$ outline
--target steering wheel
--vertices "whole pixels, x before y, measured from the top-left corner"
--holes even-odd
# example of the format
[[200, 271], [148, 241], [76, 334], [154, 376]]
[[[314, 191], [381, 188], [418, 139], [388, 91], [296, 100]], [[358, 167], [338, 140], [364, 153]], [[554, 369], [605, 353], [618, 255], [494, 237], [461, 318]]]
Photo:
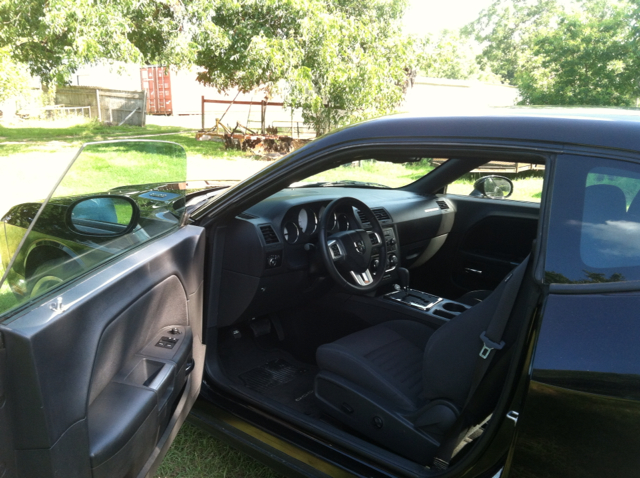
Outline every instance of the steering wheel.
[[[354, 198], [344, 197], [332, 201], [324, 210], [320, 218], [319, 237], [319, 247], [323, 262], [329, 274], [338, 285], [351, 292], [360, 293], [374, 290], [380, 283], [384, 275], [386, 264], [387, 250], [382, 227], [372, 211], [366, 204]], [[372, 231], [367, 231], [360, 229], [341, 231], [331, 233], [330, 227], [331, 221], [337, 211], [347, 211], [352, 216], [354, 206], [366, 217], [372, 226]], [[379, 263], [372, 274], [369, 267], [374, 248], [378, 249]], [[372, 244], [372, 235], [376, 236], [376, 244]]]

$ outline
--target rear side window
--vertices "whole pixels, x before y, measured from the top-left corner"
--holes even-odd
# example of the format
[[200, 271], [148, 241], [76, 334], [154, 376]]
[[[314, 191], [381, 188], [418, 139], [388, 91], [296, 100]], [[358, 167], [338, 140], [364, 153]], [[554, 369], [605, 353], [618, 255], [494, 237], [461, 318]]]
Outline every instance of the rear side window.
[[547, 250], [546, 281], [550, 283], [581, 283], [614, 282], [640, 279], [640, 165], [626, 162], [592, 158], [562, 157], [558, 159], [551, 210], [551, 219]]

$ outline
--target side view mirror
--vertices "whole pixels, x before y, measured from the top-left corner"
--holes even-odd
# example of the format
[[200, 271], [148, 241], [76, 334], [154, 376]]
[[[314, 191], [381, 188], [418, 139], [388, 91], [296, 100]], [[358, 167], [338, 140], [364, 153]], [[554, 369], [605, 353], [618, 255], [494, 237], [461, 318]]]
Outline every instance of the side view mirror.
[[513, 184], [511, 180], [503, 176], [491, 175], [490, 176], [486, 176], [479, 179], [474, 183], [474, 189], [470, 195], [473, 196], [479, 196], [494, 199], [504, 199], [510, 197], [513, 191]]
[[76, 201], [69, 205], [66, 216], [66, 225], [74, 232], [84, 236], [101, 237], [106, 238], [111, 237], [115, 238], [128, 233], [134, 229], [138, 222], [140, 214], [139, 208], [135, 201], [125, 196], [104, 195], [85, 198]]

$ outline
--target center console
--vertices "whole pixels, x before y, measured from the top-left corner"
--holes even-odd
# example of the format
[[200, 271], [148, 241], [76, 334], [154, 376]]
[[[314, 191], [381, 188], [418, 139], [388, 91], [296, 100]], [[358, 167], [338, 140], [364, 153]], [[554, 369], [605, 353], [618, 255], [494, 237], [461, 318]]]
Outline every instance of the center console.
[[384, 296], [386, 299], [394, 301], [405, 306], [443, 318], [448, 320], [452, 319], [469, 308], [469, 306], [417, 290], [411, 289], [406, 289], [402, 289], [389, 293]]

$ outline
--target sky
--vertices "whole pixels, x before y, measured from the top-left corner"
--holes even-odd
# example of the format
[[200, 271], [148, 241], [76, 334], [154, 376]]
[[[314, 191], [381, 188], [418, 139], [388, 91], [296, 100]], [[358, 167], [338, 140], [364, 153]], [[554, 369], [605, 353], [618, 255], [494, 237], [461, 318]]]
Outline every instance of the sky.
[[444, 29], [457, 29], [476, 19], [482, 9], [487, 8], [494, 0], [409, 0], [409, 6], [406, 12], [404, 22], [406, 32], [418, 34], [431, 33], [436, 33]]

